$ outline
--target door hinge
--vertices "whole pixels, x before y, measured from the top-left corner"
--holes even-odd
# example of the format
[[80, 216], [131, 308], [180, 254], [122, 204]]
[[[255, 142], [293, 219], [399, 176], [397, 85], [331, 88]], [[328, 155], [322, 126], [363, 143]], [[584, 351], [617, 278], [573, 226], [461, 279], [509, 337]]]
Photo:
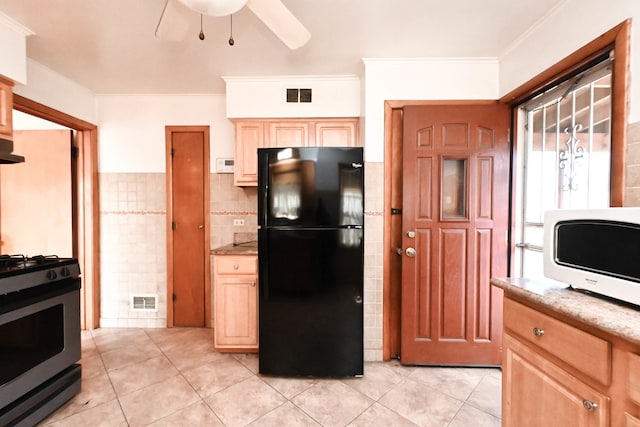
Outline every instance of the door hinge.
[[172, 230], [176, 230], [177, 228], [177, 224], [174, 220], [173, 222], [172, 220], [171, 225]]
[[172, 157], [176, 156], [175, 155], [175, 150], [173, 147], [170, 151], [171, 158]]
[[511, 141], [511, 128], [508, 128], [507, 131], [507, 141]]
[[79, 151], [80, 151], [78, 147], [72, 146], [71, 147], [71, 154], [72, 158], [78, 158], [79, 156]]
[[178, 296], [174, 293], [172, 293], [172, 301], [176, 301], [177, 297]]

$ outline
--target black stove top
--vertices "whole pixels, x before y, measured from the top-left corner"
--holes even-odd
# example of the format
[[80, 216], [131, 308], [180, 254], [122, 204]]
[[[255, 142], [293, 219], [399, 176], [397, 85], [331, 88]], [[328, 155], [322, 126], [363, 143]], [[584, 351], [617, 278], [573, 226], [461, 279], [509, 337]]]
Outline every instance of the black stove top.
[[77, 259], [73, 258], [63, 258], [53, 255], [39, 255], [35, 256], [13, 255], [0, 255], [0, 295], [54, 282], [58, 282], [65, 279], [78, 277], [80, 273], [79, 265]]

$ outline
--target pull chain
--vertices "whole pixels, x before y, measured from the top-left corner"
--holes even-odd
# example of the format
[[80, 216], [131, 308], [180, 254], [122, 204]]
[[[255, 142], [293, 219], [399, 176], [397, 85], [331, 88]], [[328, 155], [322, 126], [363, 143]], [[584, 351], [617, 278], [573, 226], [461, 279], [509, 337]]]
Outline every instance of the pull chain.
[[199, 36], [198, 36], [200, 40], [204, 40], [205, 39], [205, 35], [203, 31], [203, 14], [201, 14], [201, 26]]
[[232, 15], [230, 15], [230, 37], [228, 41], [229, 45], [232, 46], [234, 45], [235, 41], [234, 41], [232, 33], [233, 33], [233, 22]]

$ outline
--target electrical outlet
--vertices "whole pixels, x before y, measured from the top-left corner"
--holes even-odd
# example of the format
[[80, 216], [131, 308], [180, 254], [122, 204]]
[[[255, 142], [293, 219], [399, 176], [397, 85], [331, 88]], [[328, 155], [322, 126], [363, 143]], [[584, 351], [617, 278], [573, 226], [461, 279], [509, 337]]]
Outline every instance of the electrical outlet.
[[244, 226], [245, 222], [244, 219], [234, 219], [233, 221], [233, 225], [236, 226]]

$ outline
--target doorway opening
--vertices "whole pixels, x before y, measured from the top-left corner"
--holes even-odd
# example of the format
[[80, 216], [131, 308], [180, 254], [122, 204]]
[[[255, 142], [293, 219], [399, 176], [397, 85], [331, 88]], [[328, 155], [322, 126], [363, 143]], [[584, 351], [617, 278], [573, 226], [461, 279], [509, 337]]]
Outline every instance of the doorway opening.
[[76, 180], [76, 192], [71, 196], [75, 199], [76, 217], [73, 241], [74, 249], [74, 255], [78, 260], [82, 272], [81, 307], [81, 329], [94, 329], [99, 327], [100, 311], [99, 233], [99, 203], [97, 145], [97, 126], [21, 96], [14, 93], [13, 98], [13, 108], [18, 111], [62, 126], [74, 130], [76, 134], [74, 146], [77, 151], [74, 174], [72, 178]]

